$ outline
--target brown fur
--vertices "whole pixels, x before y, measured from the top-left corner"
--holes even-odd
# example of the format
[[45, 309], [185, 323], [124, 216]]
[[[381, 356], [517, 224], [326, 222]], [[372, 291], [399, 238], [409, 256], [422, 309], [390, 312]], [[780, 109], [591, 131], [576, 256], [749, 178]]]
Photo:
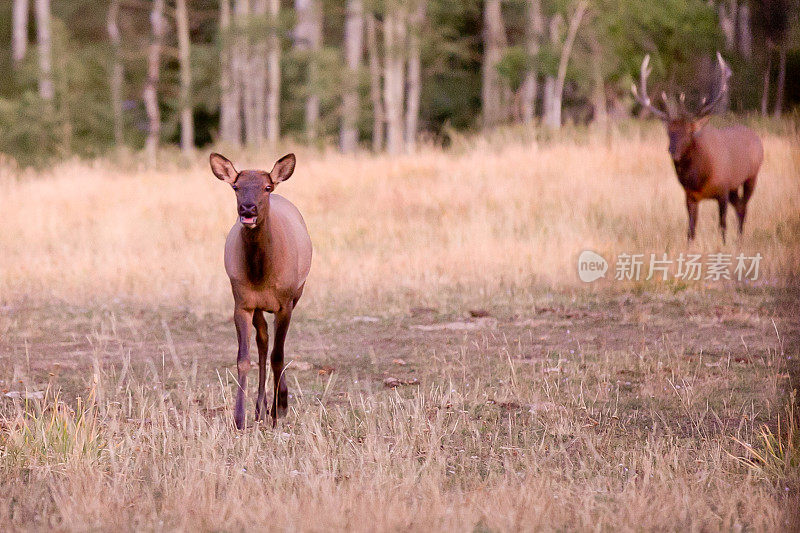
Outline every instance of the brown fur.
[[667, 127], [670, 138], [670, 150], [678, 179], [684, 189], [689, 220], [688, 239], [694, 239], [697, 219], [698, 203], [706, 198], [718, 201], [719, 213], [719, 222], [723, 243], [725, 239], [727, 206], [730, 201], [737, 213], [739, 234], [742, 233], [748, 202], [753, 192], [763, 157], [763, 146], [757, 134], [749, 128], [740, 125], [720, 129], [703, 125], [704, 119], [694, 121], [679, 119], [668, 123]]
[[733, 204], [739, 221], [738, 230], [742, 233], [748, 202], [753, 192], [763, 157], [763, 146], [757, 134], [747, 127], [740, 126], [718, 129], [706, 125], [710, 115], [727, 92], [731, 70], [718, 52], [717, 55], [720, 72], [719, 87], [711, 99], [704, 99], [700, 110], [693, 114], [685, 110], [683, 94], [680, 99], [681, 111], [662, 93], [667, 110], [662, 110], [653, 105], [647, 93], [647, 79], [651, 71], [649, 67], [649, 56], [645, 56], [641, 66], [640, 87], [632, 86], [632, 92], [641, 105], [665, 122], [669, 138], [669, 149], [679, 181], [684, 189], [689, 220], [688, 239], [694, 239], [699, 201], [712, 198], [718, 202], [719, 212], [719, 221], [723, 242], [725, 241], [727, 207], [729, 202]]
[[211, 169], [218, 178], [227, 182], [236, 190], [239, 217], [228, 234], [225, 246], [225, 269], [230, 279], [234, 300], [234, 318], [239, 346], [237, 364], [239, 382], [234, 417], [237, 429], [245, 426], [245, 394], [247, 374], [251, 365], [249, 355], [250, 324], [255, 327], [259, 361], [259, 384], [256, 405], [256, 420], [263, 420], [266, 415], [266, 361], [268, 349], [268, 331], [263, 312], [275, 313], [275, 337], [270, 358], [274, 381], [271, 414], [274, 427], [279, 413], [285, 412], [288, 405], [288, 392], [284, 375], [284, 344], [293, 310], [302, 294], [311, 263], [312, 245], [303, 218], [295, 206], [283, 197], [271, 193], [277, 184], [289, 178], [294, 170], [295, 158], [290, 154], [279, 160], [269, 173], [256, 170], [236, 171], [230, 161], [218, 154], [210, 154]]

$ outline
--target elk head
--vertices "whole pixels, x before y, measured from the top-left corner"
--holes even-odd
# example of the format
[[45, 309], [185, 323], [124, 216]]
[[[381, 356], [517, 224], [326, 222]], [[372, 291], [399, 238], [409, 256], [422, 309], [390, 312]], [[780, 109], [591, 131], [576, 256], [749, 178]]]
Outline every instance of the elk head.
[[661, 110], [654, 105], [648, 95], [646, 82], [651, 70], [649, 66], [650, 55], [646, 55], [642, 63], [640, 73], [640, 86], [632, 85], [632, 91], [635, 98], [641, 105], [666, 124], [669, 140], [669, 152], [672, 158], [676, 162], [682, 159], [691, 145], [694, 134], [700, 130], [706, 124], [717, 105], [721, 101], [728, 91], [728, 81], [731, 75], [731, 70], [718, 51], [717, 53], [718, 64], [720, 69], [720, 76], [717, 91], [709, 97], [704, 97], [698, 111], [694, 112], [688, 111], [685, 106], [685, 95], [681, 93], [678, 106], [668, 99], [666, 93], [662, 92], [665, 110]]
[[212, 153], [209, 158], [212, 171], [217, 178], [230, 184], [236, 194], [237, 202], [237, 212], [241, 223], [245, 228], [252, 229], [258, 227], [267, 218], [269, 206], [269, 196], [277, 184], [288, 179], [293, 173], [296, 160], [294, 154], [288, 154], [277, 161], [270, 172], [259, 170], [246, 170], [238, 172], [227, 158], [217, 153]]

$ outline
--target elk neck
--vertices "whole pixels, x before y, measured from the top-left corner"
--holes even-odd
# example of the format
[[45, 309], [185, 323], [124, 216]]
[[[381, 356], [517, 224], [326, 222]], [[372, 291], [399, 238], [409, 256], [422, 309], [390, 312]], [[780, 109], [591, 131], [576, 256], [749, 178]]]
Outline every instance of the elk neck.
[[268, 211], [262, 215], [264, 220], [259, 221], [256, 227], [251, 229], [243, 227], [240, 229], [243, 246], [244, 257], [249, 281], [255, 284], [259, 284], [263, 282], [270, 267], [269, 252], [272, 240], [268, 224], [269, 216]]

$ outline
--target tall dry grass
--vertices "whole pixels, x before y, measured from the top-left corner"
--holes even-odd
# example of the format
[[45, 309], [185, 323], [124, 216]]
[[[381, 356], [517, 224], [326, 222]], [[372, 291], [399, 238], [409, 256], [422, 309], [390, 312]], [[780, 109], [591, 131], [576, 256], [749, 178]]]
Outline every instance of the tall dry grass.
[[[461, 380], [456, 369], [447, 385], [424, 388], [410, 396], [392, 393], [370, 396], [354, 393], [338, 404], [309, 391], [293, 401], [289, 419], [277, 430], [232, 431], [228, 410], [231, 383], [199, 384], [191, 377], [166, 387], [158, 372], [135, 379], [98, 373], [88, 399], [72, 409], [58, 398], [16, 403], [0, 421], [0, 521], [15, 529], [108, 530], [139, 531], [143, 530], [472, 531], [587, 530], [773, 531], [788, 526], [780, 499], [782, 490], [749, 473], [729, 451], [736, 447], [727, 437], [701, 429], [709, 408], [695, 402], [693, 386], [686, 392], [688, 415], [698, 426], [685, 435], [675, 429], [681, 425], [654, 420], [652, 429], [633, 423], [610, 402], [598, 401], [610, 381], [587, 382], [576, 397], [559, 390], [560, 377], [505, 383]], [[486, 396], [542, 399], [531, 405], [493, 408]], [[623, 364], [619, 355], [606, 363]], [[513, 367], [498, 370], [510, 377]]]
[[[277, 189], [299, 207], [306, 219], [316, 251], [302, 307], [315, 314], [340, 305], [353, 310], [378, 307], [390, 313], [412, 302], [445, 305], [453, 298], [475, 301], [523, 297], [532, 287], [577, 285], [576, 258], [583, 249], [592, 249], [612, 259], [619, 253], [667, 252], [673, 258], [687, 249], [684, 197], [666, 152], [664, 134], [660, 128], [643, 130], [605, 142], [564, 140], [547, 144], [476, 142], [470, 149], [448, 152], [430, 148], [416, 155], [393, 158], [363, 154], [356, 156], [300, 151], [295, 175]], [[0, 299], [8, 301], [23, 297], [59, 299], [79, 303], [120, 300], [184, 306], [202, 310], [226, 310], [231, 301], [222, 263], [223, 240], [236, 214], [231, 190], [212, 176], [203, 153], [189, 164], [170, 163], [155, 171], [122, 170], [107, 162], [68, 162], [45, 171], [20, 174], [8, 168], [0, 172]], [[800, 266], [800, 184], [796, 138], [764, 133], [765, 158], [742, 241], [737, 239], [732, 209], [729, 245], [722, 247], [716, 228], [716, 204], [702, 203], [698, 241], [691, 250], [760, 252], [764, 257], [761, 280], [776, 284], [797, 273]], [[232, 154], [238, 168], [269, 167], [281, 153]]]
[[[576, 309], [549, 309], [528, 320], [515, 320], [532, 300], [559, 307], [544, 291], [572, 299], [578, 254], [588, 247], [612, 259], [618, 253], [739, 251], [763, 254], [761, 283], [782, 286], [800, 268], [800, 185], [796, 139], [764, 133], [766, 158], [743, 239], [722, 246], [716, 230], [716, 206], [702, 205], [698, 242], [686, 245], [683, 195], [667, 157], [663, 131], [646, 128], [607, 142], [562, 140], [542, 144], [480, 140], [450, 151], [427, 149], [411, 157], [348, 156], [299, 150], [296, 175], [277, 189], [303, 211], [316, 249], [312, 271], [291, 338], [293, 358], [304, 344], [306, 369], [288, 367], [292, 408], [278, 429], [231, 430], [232, 375], [220, 361], [234, 362], [234, 336], [225, 319], [232, 301], [222, 263], [223, 240], [235, 216], [233, 193], [211, 175], [203, 154], [188, 163], [168, 162], [154, 172], [105, 161], [64, 163], [40, 173], [0, 167], [0, 314], [0, 361], [0, 385], [16, 387], [17, 399], [0, 397], [0, 524], [18, 530], [418, 530], [496, 531], [535, 530], [774, 530], [793, 527], [786, 512], [800, 493], [800, 476], [755, 461], [777, 437], [759, 425], [773, 420], [787, 376], [783, 360], [797, 348], [784, 338], [792, 323], [764, 303], [765, 294], [739, 293], [713, 305], [692, 291], [660, 299], [673, 284], [643, 282], [651, 295], [640, 299], [606, 294], [614, 282], [597, 282]], [[484, 329], [415, 328], [405, 317], [410, 306], [430, 305], [445, 314], [472, 304], [511, 309]], [[384, 368], [419, 377], [419, 385], [390, 390], [383, 387]], [[229, 154], [239, 167], [269, 167], [280, 154]], [[204, 322], [175, 308], [213, 312]], [[35, 358], [65, 365], [50, 375]], [[400, 332], [406, 361], [394, 362]], [[24, 397], [50, 383], [45, 399]], [[183, 333], [167, 334], [173, 315]], [[366, 324], [351, 321], [361, 312], [373, 315]]]

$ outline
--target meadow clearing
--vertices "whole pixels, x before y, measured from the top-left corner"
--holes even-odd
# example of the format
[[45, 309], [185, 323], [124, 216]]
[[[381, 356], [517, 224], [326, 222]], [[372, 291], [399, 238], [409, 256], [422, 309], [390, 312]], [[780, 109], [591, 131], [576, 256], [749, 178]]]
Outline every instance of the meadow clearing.
[[[156, 170], [140, 168], [136, 159], [68, 161], [37, 172], [0, 164], [0, 523], [14, 530], [171, 530], [449, 530], [464, 531], [555, 530], [790, 530], [800, 528], [800, 437], [793, 431], [790, 389], [799, 384], [800, 150], [796, 131], [762, 134], [766, 156], [741, 240], [730, 211], [728, 244], [718, 239], [716, 205], [701, 203], [697, 242], [687, 244], [683, 193], [673, 173], [662, 127], [635, 125], [606, 137], [573, 135], [543, 143], [512, 134], [463, 140], [447, 150], [430, 147], [408, 156], [344, 155], [298, 147], [298, 170], [278, 191], [300, 207], [315, 246], [312, 271], [286, 341], [291, 410], [275, 429], [252, 424], [255, 384], [248, 393], [248, 430], [231, 429], [236, 343], [231, 318], [232, 297], [222, 263], [224, 237], [236, 215], [233, 194], [208, 168], [206, 150], [190, 162], [167, 154]], [[614, 281], [612, 268], [604, 279], [585, 285], [576, 277], [577, 256], [588, 248], [610, 259], [622, 253], [761, 253], [758, 281]], [[289, 148], [269, 154], [220, 150], [241, 168], [268, 167]]]

